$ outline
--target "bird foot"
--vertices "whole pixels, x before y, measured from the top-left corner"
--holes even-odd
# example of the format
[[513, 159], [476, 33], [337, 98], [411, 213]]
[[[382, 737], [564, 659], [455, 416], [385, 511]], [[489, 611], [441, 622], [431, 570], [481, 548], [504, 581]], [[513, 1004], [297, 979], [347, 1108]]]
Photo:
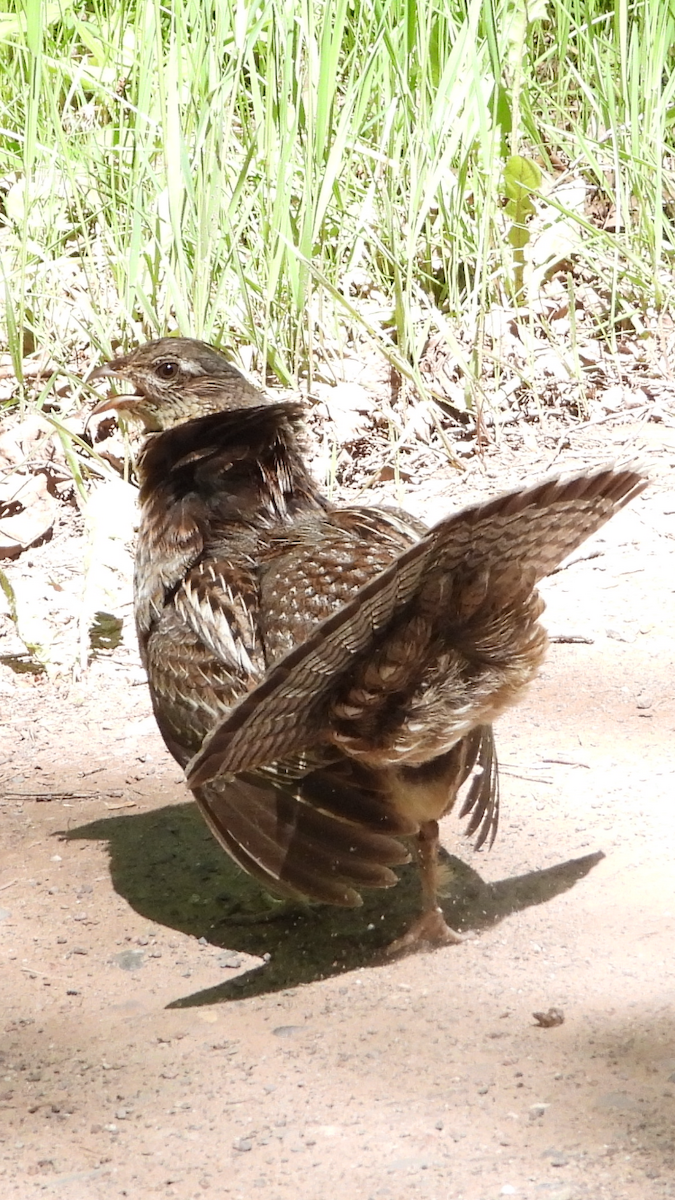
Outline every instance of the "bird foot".
[[426, 947], [433, 947], [449, 944], [459, 944], [468, 939], [454, 930], [447, 924], [441, 909], [437, 907], [424, 912], [402, 936], [396, 939], [387, 947], [385, 952], [388, 958], [410, 950]]

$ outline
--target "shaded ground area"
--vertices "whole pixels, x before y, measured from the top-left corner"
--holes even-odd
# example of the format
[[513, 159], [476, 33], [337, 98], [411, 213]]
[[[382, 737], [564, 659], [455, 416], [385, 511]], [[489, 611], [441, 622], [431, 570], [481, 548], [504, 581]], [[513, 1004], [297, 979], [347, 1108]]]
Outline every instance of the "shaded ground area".
[[[221, 947], [270, 961], [219, 986], [175, 1002], [179, 1005], [201, 1004], [265, 993], [351, 971], [356, 967], [386, 962], [385, 948], [401, 934], [420, 910], [419, 876], [413, 865], [400, 869], [400, 883], [393, 891], [365, 893], [363, 908], [342, 910], [323, 907], [278, 906], [268, 919], [260, 920], [260, 889], [224, 858], [193, 805], [180, 805], [145, 814], [98, 821], [73, 831], [66, 837], [104, 839], [110, 843], [112, 886], [142, 917]], [[443, 861], [447, 876], [444, 910], [453, 929], [477, 931], [492, 927], [510, 914], [546, 901], [573, 886], [603, 857], [601, 853], [589, 854], [543, 870], [489, 883], [463, 861], [444, 852]]]
[[[0, 1193], [9, 1200], [52, 1193], [84, 1200], [123, 1196], [214, 1197], [322, 1200], [327, 1192], [352, 1200], [497, 1200], [648, 1200], [675, 1195], [675, 882], [673, 633], [675, 500], [666, 440], [645, 449], [658, 474], [655, 486], [546, 584], [547, 623], [555, 640], [545, 669], [526, 702], [498, 726], [504, 816], [494, 851], [477, 854], [460, 839], [454, 819], [445, 822], [448, 917], [472, 936], [463, 945], [384, 963], [381, 948], [399, 932], [416, 902], [416, 880], [406, 870], [397, 889], [369, 896], [360, 911], [307, 910], [258, 921], [259, 891], [230, 865], [205, 830], [154, 727], [131, 636], [97, 658], [78, 683], [48, 682], [2, 670], [0, 930], [3, 1012], [0, 1052]], [[544, 473], [548, 448], [532, 463], [490, 460], [486, 474], [428, 480], [402, 502], [429, 517], [526, 473]], [[565, 1023], [542, 1029], [531, 1014], [561, 1008]], [[59, 563], [48, 546], [32, 552], [36, 572], [43, 556], [53, 577]], [[607, 433], [603, 458], [629, 448]], [[59, 551], [72, 566], [66, 532]]]

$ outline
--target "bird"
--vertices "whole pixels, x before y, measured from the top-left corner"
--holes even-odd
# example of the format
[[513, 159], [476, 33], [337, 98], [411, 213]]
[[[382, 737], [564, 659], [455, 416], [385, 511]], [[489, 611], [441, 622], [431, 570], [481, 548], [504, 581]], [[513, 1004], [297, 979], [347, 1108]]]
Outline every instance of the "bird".
[[113, 410], [141, 421], [146, 436], [137, 459], [140, 516], [134, 578], [135, 623], [157, 724], [168, 749], [186, 773], [186, 780], [211, 831], [234, 860], [275, 896], [346, 906], [360, 905], [363, 889], [393, 887], [413, 843], [420, 869], [421, 913], [388, 949], [390, 954], [465, 940], [446, 920], [439, 903], [439, 820], [453, 809], [462, 785], [468, 784], [462, 811], [478, 846], [495, 841], [499, 816], [498, 767], [492, 726], [499, 714], [521, 699], [544, 659], [547, 644], [537, 583], [647, 485], [648, 477], [634, 466], [605, 466], [567, 478], [548, 479], [460, 509], [429, 528], [398, 508], [331, 504], [321, 493], [304, 461], [304, 407], [295, 400], [279, 401], [256, 388], [215, 348], [192, 338], [169, 337], [151, 341], [94, 369], [88, 380], [118, 378], [134, 390], [99, 401], [93, 412]]

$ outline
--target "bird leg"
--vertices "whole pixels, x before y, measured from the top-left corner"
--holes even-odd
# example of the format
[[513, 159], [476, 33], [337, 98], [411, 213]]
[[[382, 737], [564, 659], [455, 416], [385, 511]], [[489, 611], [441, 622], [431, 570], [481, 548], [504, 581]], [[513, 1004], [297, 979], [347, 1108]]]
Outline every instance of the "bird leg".
[[387, 947], [386, 954], [390, 956], [425, 945], [432, 946], [461, 943], [465, 940], [463, 936], [448, 926], [437, 900], [439, 865], [438, 860], [439, 830], [438, 821], [430, 820], [422, 823], [417, 837], [416, 846], [422, 886], [422, 913], [402, 936], [398, 938]]

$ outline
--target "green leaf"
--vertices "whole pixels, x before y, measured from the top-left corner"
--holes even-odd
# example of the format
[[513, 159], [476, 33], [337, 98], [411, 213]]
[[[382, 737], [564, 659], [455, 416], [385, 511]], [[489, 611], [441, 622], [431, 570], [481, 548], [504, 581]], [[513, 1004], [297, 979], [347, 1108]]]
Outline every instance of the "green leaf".
[[519, 155], [509, 156], [504, 168], [504, 188], [506, 196], [511, 200], [520, 201], [524, 193], [528, 196], [539, 189], [541, 182], [541, 171], [537, 164], [532, 160]]
[[522, 249], [529, 241], [529, 232], [526, 227], [514, 223], [510, 228], [507, 234], [507, 241], [516, 249]]

